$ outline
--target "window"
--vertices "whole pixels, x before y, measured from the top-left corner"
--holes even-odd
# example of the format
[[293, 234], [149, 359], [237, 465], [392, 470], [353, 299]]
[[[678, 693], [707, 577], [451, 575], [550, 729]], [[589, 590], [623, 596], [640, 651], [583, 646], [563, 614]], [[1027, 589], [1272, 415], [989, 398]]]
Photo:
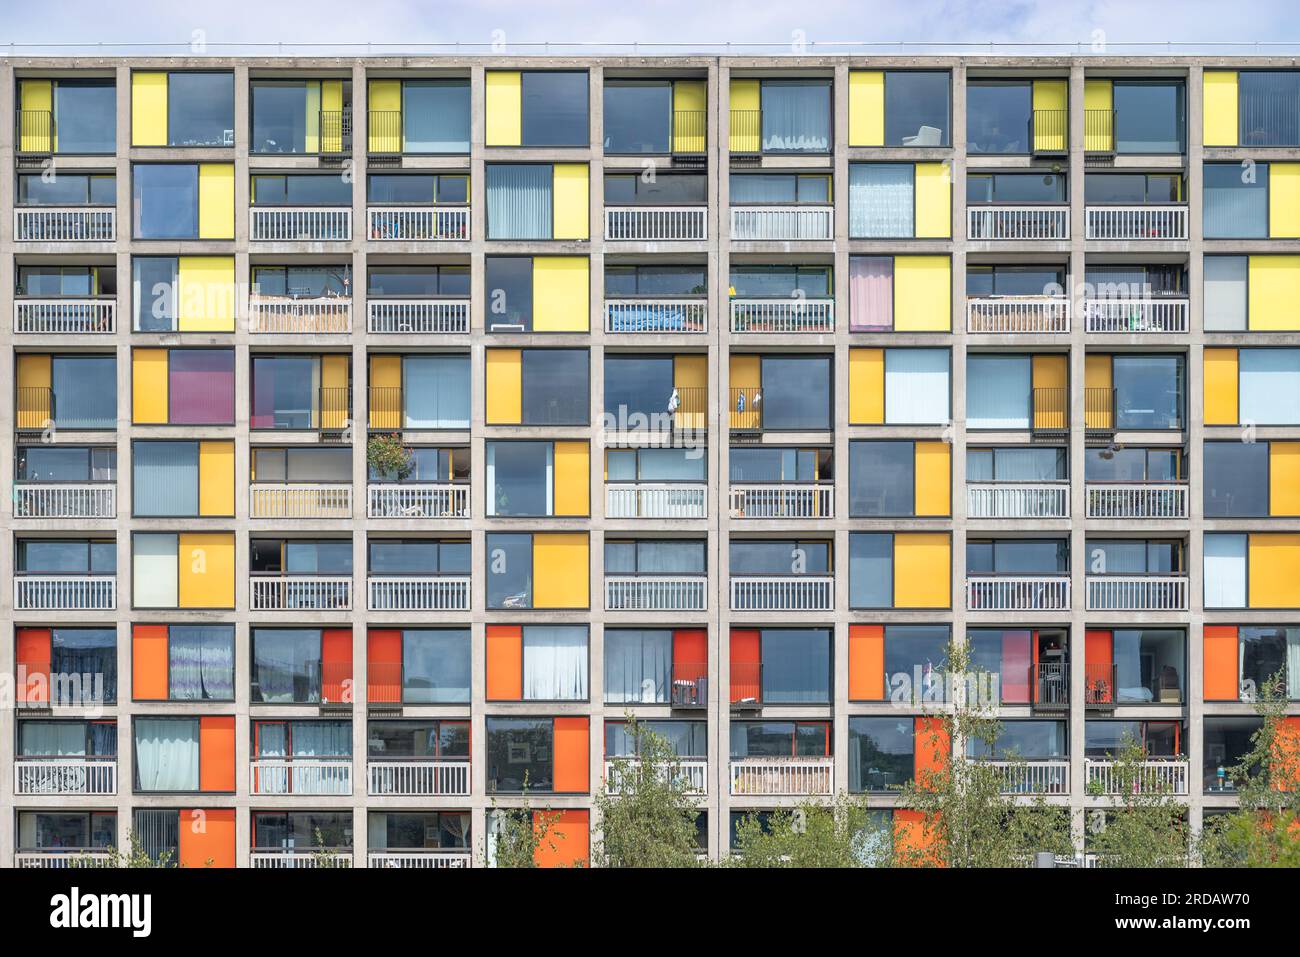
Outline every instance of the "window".
[[466, 812], [454, 812], [373, 811], [368, 813], [367, 837], [369, 850], [375, 851], [467, 850], [471, 848], [471, 815]]
[[831, 630], [822, 628], [798, 629], [794, 628], [746, 629], [733, 628], [730, 637], [731, 700], [733, 704], [748, 702], [766, 704], [825, 704], [831, 701], [832, 668], [831, 663]]
[[377, 354], [370, 357], [370, 374], [369, 423], [371, 429], [395, 429], [440, 430], [469, 429], [469, 355], [438, 355], [420, 354], [401, 356]]
[[367, 757], [374, 761], [432, 760], [449, 761], [468, 761], [470, 754], [470, 723], [465, 720], [372, 720], [367, 721]]
[[588, 74], [584, 71], [523, 71], [520, 75], [522, 125], [520, 145], [532, 147], [551, 146], [587, 146], [590, 140], [588, 129]]
[[351, 631], [344, 629], [275, 628], [254, 627], [251, 631], [251, 699], [254, 703], [277, 704], [312, 704], [345, 701], [344, 693], [351, 681], [352, 666]]
[[134, 332], [233, 332], [235, 328], [235, 265], [233, 256], [185, 256], [179, 257], [137, 256], [132, 258], [132, 293], [134, 304]]
[[1203, 448], [1204, 500], [1204, 514], [1208, 517], [1264, 517], [1270, 515], [1270, 474], [1271, 442], [1247, 443], [1231, 441], [1225, 442], [1204, 442]]
[[[607, 265], [605, 271], [605, 294], [607, 298], [666, 297], [703, 297], [707, 292], [707, 269], [703, 266]], [[638, 328], [636, 321], [636, 307], [630, 307], [624, 314], [627, 318], [620, 320], [627, 325], [626, 331], [633, 331]]]
[[828, 448], [762, 448], [738, 446], [729, 451], [730, 481], [732, 485], [793, 483], [802, 484], [828, 482], [833, 479], [832, 450]]
[[947, 168], [941, 163], [851, 163], [849, 169], [850, 236], [856, 238], [945, 238], [951, 234], [951, 184]]
[[1204, 238], [1267, 238], [1270, 234], [1270, 197], [1269, 193], [1270, 163], [1205, 163], [1203, 170]]
[[16, 571], [22, 574], [110, 575], [116, 573], [116, 544], [111, 540], [18, 539], [16, 543], [17, 549]]
[[115, 298], [117, 293], [116, 268], [111, 266], [79, 266], [75, 265], [43, 266], [17, 265], [16, 270], [16, 297], [58, 298], [67, 297], [93, 297]]
[[1085, 724], [1085, 753], [1087, 758], [1107, 760], [1119, 759], [1130, 744], [1139, 745], [1147, 757], [1156, 758], [1181, 756], [1186, 753], [1183, 747], [1184, 736], [1182, 724], [1175, 722], [1159, 721], [1111, 720], [1087, 720]]
[[30, 760], [76, 758], [88, 762], [99, 760], [112, 761], [117, 757], [117, 724], [111, 721], [43, 720], [22, 720], [17, 723], [17, 746], [15, 756], [17, 761]]
[[370, 576], [434, 576], [445, 575], [468, 576], [470, 572], [470, 546], [468, 541], [443, 541], [420, 539], [404, 540], [371, 538], [368, 542], [368, 567]]
[[140, 517], [182, 517], [211, 516], [232, 517], [234, 513], [234, 446], [230, 441], [135, 441], [132, 448], [133, 515]]
[[[1065, 364], [1064, 357], [1047, 356], [969, 354], [967, 358], [967, 429], [1029, 429], [1033, 419], [1036, 425], [1035, 404], [1047, 405], [1054, 409], [1064, 409], [1064, 380], [1054, 394], [1045, 389], [1040, 395], [1036, 385], [1038, 381], [1048, 381], [1047, 371], [1056, 360], [1063, 374]], [[1042, 371], [1035, 377], [1036, 365]]]
[[1183, 421], [1184, 360], [1182, 356], [1166, 355], [1162, 356], [1114, 355], [1111, 360], [1115, 401], [1115, 424], [1117, 429], [1152, 430], [1181, 428]]
[[491, 240], [548, 240], [553, 239], [586, 240], [589, 235], [589, 168], [583, 163], [529, 164], [488, 163], [486, 167], [487, 238]]
[[1182, 153], [1186, 150], [1186, 113], [1184, 84], [1180, 81], [1146, 81], [1118, 80], [1113, 83], [1113, 97], [1116, 152], [1141, 154]]
[[30, 483], [110, 483], [116, 481], [116, 447], [85, 447], [58, 445], [42, 446], [21, 446], [17, 449], [15, 481]]
[[707, 702], [707, 633], [701, 629], [650, 629], [607, 628], [604, 633], [605, 703], [623, 703], [672, 704], [678, 707], [704, 707]]
[[1111, 630], [1090, 630], [1087, 634], [1085, 649], [1085, 689], [1088, 703], [1151, 704], [1179, 704], [1184, 701], [1183, 680], [1186, 657], [1185, 632], [1174, 629], [1117, 629]]
[[733, 760], [749, 758], [828, 757], [832, 754], [831, 722], [815, 721], [802, 722], [786, 721], [731, 721], [730, 755]]
[[[236, 845], [235, 808], [208, 808], [184, 809], [136, 809], [132, 818], [132, 834], [143, 853], [157, 866], [178, 866], [188, 868], [218, 867], [231, 868], [235, 867]], [[198, 829], [191, 825], [201, 819], [206, 826]]]
[[831, 543], [827, 541], [778, 540], [772, 541], [736, 539], [731, 542], [729, 548], [729, 564], [732, 575], [773, 576], [831, 575]]
[[[1300, 700], [1300, 627], [1258, 627], [1242, 626], [1236, 629], [1240, 643], [1237, 648], [1240, 695], [1240, 700], [1251, 700], [1258, 696], [1267, 683], [1278, 677], [1282, 679], [1282, 690], [1288, 700]], [[1212, 696], [1207, 690], [1206, 699], [1211, 700]]]
[[351, 811], [320, 811], [252, 812], [252, 850], [317, 852], [321, 850], [350, 851], [353, 843], [352, 816]]
[[352, 476], [351, 449], [285, 447], [255, 447], [250, 450], [252, 461], [252, 481], [261, 484], [351, 484]]
[[[586, 514], [587, 490], [589, 471], [586, 466], [587, 448], [586, 443], [552, 442], [489, 441], [486, 446], [487, 462], [487, 515], [492, 516], [541, 516], [570, 513], [577, 507], [581, 514]], [[579, 483], [578, 489], [564, 487], [567, 480]]]
[[1068, 482], [1067, 451], [1062, 448], [1002, 447], [998, 448], [970, 448], [967, 453], [967, 481], [973, 483], [1018, 482]]
[[524, 626], [496, 626], [488, 636], [488, 699], [493, 700], [556, 701], [584, 701], [588, 699], [588, 660], [589, 646], [587, 626], [528, 625]]
[[[648, 181], [640, 174], [635, 175], [607, 172], [604, 178], [604, 200], [606, 206], [660, 206], [703, 205], [707, 203], [707, 178], [703, 175], [692, 173], [657, 173], [653, 179]], [[817, 192], [811, 184], [808, 188], [810, 197]], [[826, 180], [826, 175], [811, 178]], [[733, 176], [733, 183], [738, 178]]]
[[117, 699], [117, 660], [116, 631], [112, 628], [19, 628], [15, 629], [15, 663], [17, 671], [20, 701], [24, 704], [90, 707], [115, 703]]
[[[654, 734], [665, 740], [672, 748], [675, 755], [683, 759], [706, 759], [708, 754], [707, 739], [707, 723], [703, 721], [663, 720], [641, 720], [637, 722], [640, 733]], [[643, 739], [629, 734], [627, 722], [610, 720], [605, 722], [605, 753], [607, 757], [636, 758]]]
[[980, 681], [993, 679], [986, 694], [995, 694], [1000, 704], [1034, 704], [1063, 708], [1069, 703], [1069, 648], [1066, 631], [1055, 629], [1018, 629], [969, 629], [967, 633], [972, 669], [985, 676]]
[[1185, 477], [1183, 450], [1177, 448], [1147, 448], [1135, 447], [1113, 448], [1085, 448], [1085, 481], [1091, 483], [1169, 483], [1183, 481]]
[[1251, 255], [1247, 256], [1205, 256], [1204, 261], [1204, 304], [1206, 331], [1291, 331], [1298, 326], [1293, 304], [1300, 293], [1300, 256]]
[[831, 177], [827, 174], [731, 173], [729, 183], [729, 198], [732, 206], [760, 204], [807, 205], [822, 205], [830, 203], [830, 187]]
[[[166, 140], [160, 143], [142, 140], [139, 135], [132, 137], [136, 145], [164, 145], [176, 147], [234, 146], [234, 73], [175, 72], [167, 74], [133, 74], [133, 82], [148, 76], [166, 76], [166, 90], [163, 100], [166, 112]], [[138, 133], [142, 121], [152, 121], [153, 117], [135, 116], [132, 121]], [[139, 100], [132, 107], [139, 110]]]
[[878, 71], [850, 71], [850, 146], [946, 147], [950, 145], [950, 74], [943, 71], [897, 70]]
[[22, 811], [17, 813], [16, 842], [18, 851], [50, 852], [72, 854], [85, 850], [113, 849], [116, 845], [116, 816], [114, 812]]
[[235, 606], [234, 536], [231, 532], [148, 533], [138, 532], [132, 534], [132, 565], [133, 601], [136, 608], [170, 608], [231, 609]]
[[234, 349], [197, 348], [149, 349], [132, 350], [132, 421], [138, 425], [228, 425], [234, 423]]
[[340, 79], [330, 80], [253, 80], [250, 84], [252, 127], [250, 152], [262, 154], [338, 154], [350, 149], [351, 114], [351, 83]]
[[416, 629], [393, 629], [371, 628], [368, 635], [368, 700], [372, 702], [421, 704], [464, 703], [470, 701], [470, 631], [466, 628]]
[[381, 473], [371, 466], [368, 473], [370, 482], [381, 483], [468, 483], [470, 479], [470, 449], [466, 447], [441, 448], [422, 446], [408, 447], [412, 471], [401, 479], [397, 475]]
[[400, 104], [403, 127], [403, 152], [416, 154], [421, 153], [460, 154], [469, 152], [470, 128], [470, 83], [460, 79], [401, 80]]
[[351, 206], [352, 194], [352, 184], [336, 174], [279, 174], [259, 173], [252, 176], [252, 205], [260, 206]]
[[917, 442], [906, 440], [850, 441], [850, 515], [867, 517], [884, 516], [947, 515], [950, 511], [951, 460], [949, 447], [943, 442]]
[[286, 297], [294, 299], [347, 298], [351, 295], [350, 265], [334, 266], [253, 266], [251, 270], [254, 295], [262, 297]]
[[605, 152], [609, 154], [665, 154], [671, 151], [674, 115], [674, 83], [668, 80], [622, 80], [608, 79], [604, 87], [604, 110]]
[[116, 180], [114, 174], [81, 174], [64, 172], [48, 179], [38, 175], [21, 173], [18, 177], [17, 205], [28, 206], [114, 206], [116, 202]]
[[302, 430], [343, 427], [350, 416], [350, 357], [344, 354], [320, 355], [295, 354], [278, 356], [255, 355], [250, 358], [252, 395], [250, 425], [254, 429], [279, 429]]
[[234, 701], [234, 665], [235, 643], [233, 625], [166, 625], [134, 624], [132, 628], [133, 700], [204, 701]]
[[[831, 426], [831, 358], [827, 356], [778, 356], [764, 355], [759, 358], [762, 428], [775, 431], [829, 430]], [[733, 366], [738, 357], [732, 356]]]
[[116, 89], [113, 79], [83, 79], [61, 78], [47, 80], [19, 79], [16, 85], [19, 103], [18, 144], [20, 151], [51, 152], [62, 154], [110, 154], [115, 152]]
[[233, 165], [220, 163], [184, 164], [152, 163], [132, 166], [134, 238], [146, 240], [183, 239], [234, 239], [234, 210]]
[[947, 533], [855, 533], [849, 534], [849, 601], [852, 608], [948, 608], [951, 602], [951, 542]]
[[1268, 71], [1260, 70], [1243, 70], [1236, 73], [1238, 125], [1238, 146], [1300, 146], [1300, 72], [1289, 70]]
[[350, 575], [352, 571], [352, 543], [346, 539], [328, 540], [278, 539], [251, 538], [250, 574], [309, 575]]
[[464, 174], [370, 174], [368, 178], [368, 202], [375, 205], [463, 205], [469, 203], [469, 177]]
[[488, 533], [487, 538], [487, 602], [489, 608], [523, 609], [528, 608], [587, 608], [589, 603], [589, 545], [587, 533]]
[[1065, 174], [1049, 173], [977, 173], [967, 175], [967, 203], [971, 205], [986, 204], [1063, 204], [1067, 202]]
[[485, 289], [488, 313], [488, 331], [496, 333], [547, 332], [587, 332], [589, 328], [590, 299], [589, 260], [585, 257], [511, 257], [487, 256], [485, 262]]
[[350, 774], [341, 764], [350, 764], [352, 755], [352, 721], [289, 720], [253, 720], [250, 724], [251, 737], [250, 752], [254, 765], [251, 769], [253, 794], [350, 794]]
[[986, 266], [976, 265], [967, 267], [966, 280], [966, 296], [971, 297], [1015, 296], [1020, 297], [1063, 296], [1065, 292], [1065, 270], [1061, 267], [1047, 265], [1041, 266]]
[[117, 428], [116, 360], [114, 356], [86, 355], [67, 356], [34, 354], [21, 354], [16, 357], [16, 419], [19, 430], [42, 431], [52, 423], [56, 427], [71, 430], [104, 430]]
[[850, 332], [947, 332], [951, 330], [951, 259], [947, 256], [908, 255], [904, 256], [854, 256], [849, 259]]
[[849, 792], [900, 792], [906, 783], [913, 779], [915, 764], [915, 720], [910, 716], [888, 717], [855, 717], [849, 718]]
[[917, 706], [946, 701], [945, 674], [950, 631], [947, 625], [872, 625], [854, 624], [849, 628], [849, 701], [886, 701]]
[[606, 575], [645, 575], [702, 576], [706, 573], [705, 542], [692, 540], [636, 540], [606, 539], [604, 551]]
[[487, 424], [492, 425], [585, 425], [590, 421], [588, 354], [586, 349], [525, 349], [521, 350], [489, 349], [486, 354], [487, 368], [486, 396], [487, 404]]
[[441, 297], [468, 298], [470, 294], [470, 271], [468, 266], [448, 265], [369, 266], [367, 293], [368, 298], [432, 298]]
[[1173, 204], [1184, 202], [1184, 182], [1181, 174], [1116, 174], [1090, 173], [1085, 175], [1085, 200], [1086, 204], [1149, 205]]
[[972, 81], [967, 83], [967, 148], [970, 153], [1013, 154], [1026, 154], [1031, 152], [1029, 138], [1032, 116], [1033, 82]]
[[585, 793], [589, 788], [588, 721], [587, 717], [519, 718], [488, 717], [486, 721], [487, 793], [514, 793], [528, 791], [563, 793]]
[[[763, 80], [758, 83], [761, 114], [762, 152], [767, 153], [789, 153], [828, 152], [830, 148], [831, 83], [827, 80], [799, 79], [795, 80]], [[736, 81], [733, 80], [732, 98], [734, 107]]]
[[1293, 534], [1264, 532], [1240, 533], [1207, 532], [1203, 537], [1204, 560], [1205, 608], [1300, 608], [1300, 540]]
[[849, 348], [849, 422], [856, 425], [947, 424], [950, 414], [950, 354], [947, 348]]
[[967, 571], [969, 575], [1069, 575], [1068, 539], [1009, 539], [1001, 540], [971, 539], [967, 545]]
[[[134, 789], [138, 792], [196, 792], [200, 790], [201, 718], [135, 716], [133, 720], [135, 769]], [[233, 750], [229, 758], [233, 763]]]
[[[1107, 300], [1142, 299], [1166, 297], [1185, 297], [1188, 293], [1186, 266], [1178, 264], [1158, 265], [1133, 265], [1108, 264], [1087, 266], [1085, 270], [1086, 297]], [[1206, 257], [1207, 269], [1210, 257]]]
[[1254, 745], [1252, 738], [1260, 729], [1263, 723], [1262, 719], [1255, 717], [1204, 717], [1203, 738], [1203, 788], [1206, 794], [1232, 793], [1238, 789], [1232, 772], [1252, 750]]
[[1040, 720], [1012, 720], [1002, 722], [996, 738], [991, 744], [985, 740], [977, 737], [968, 739], [968, 753], [973, 757], [997, 760], [1064, 760], [1067, 755], [1066, 723], [1062, 721]]

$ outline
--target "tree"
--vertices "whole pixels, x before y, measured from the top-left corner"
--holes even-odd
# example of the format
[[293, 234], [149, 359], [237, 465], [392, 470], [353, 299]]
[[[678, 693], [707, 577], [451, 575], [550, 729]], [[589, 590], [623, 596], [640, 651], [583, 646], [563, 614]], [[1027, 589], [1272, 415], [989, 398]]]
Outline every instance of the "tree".
[[849, 796], [841, 792], [829, 806], [809, 800], [794, 808], [780, 808], [763, 817], [749, 813], [737, 826], [735, 852], [727, 859], [728, 866], [752, 868], [844, 868], [886, 866], [890, 859], [890, 836], [888, 827], [873, 817], [864, 799]]
[[536, 868], [538, 849], [556, 850], [551, 830], [559, 815], [549, 810], [533, 811], [528, 800], [528, 778], [525, 774], [522, 807], [499, 808], [494, 801], [490, 815], [490, 825], [484, 848], [484, 865], [500, 868]]
[[367, 465], [371, 471], [387, 480], [400, 482], [406, 479], [414, 471], [415, 463], [412, 453], [402, 442], [401, 435], [397, 433], [381, 434], [371, 435], [367, 442]]
[[[1100, 814], [1101, 824], [1090, 836], [1088, 844], [1102, 866], [1131, 868], [1184, 867], [1188, 865], [1188, 834], [1185, 810], [1173, 797], [1173, 786], [1149, 764], [1144, 746], [1129, 734], [1125, 734], [1118, 756], [1113, 757], [1110, 771], [1116, 806]], [[1094, 796], [1103, 793], [1100, 785], [1089, 789]]]
[[96, 850], [95, 854], [81, 853], [74, 856], [68, 861], [68, 866], [74, 868], [124, 868], [131, 869], [168, 868], [178, 866], [172, 859], [172, 851], [164, 851], [155, 860], [139, 842], [135, 832], [131, 831], [128, 835], [129, 852], [124, 853], [116, 847]]
[[339, 853], [327, 844], [320, 828], [316, 827], [313, 832], [312, 866], [318, 869], [327, 869], [346, 868], [350, 866], [350, 862], [347, 856]]

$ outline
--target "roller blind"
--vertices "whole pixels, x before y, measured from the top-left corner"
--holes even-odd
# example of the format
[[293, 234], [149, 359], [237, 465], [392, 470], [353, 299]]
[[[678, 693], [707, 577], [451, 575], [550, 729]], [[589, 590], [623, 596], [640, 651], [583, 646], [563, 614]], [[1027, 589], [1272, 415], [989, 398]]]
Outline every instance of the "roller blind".
[[164, 516], [194, 516], [198, 514], [199, 490], [199, 443], [182, 441], [178, 442], [137, 442], [133, 448], [133, 474], [134, 514], [139, 517]]
[[469, 427], [469, 359], [462, 356], [407, 356], [403, 362], [405, 383], [406, 427], [414, 429], [464, 429]]
[[1223, 331], [1246, 330], [1248, 257], [1242, 256], [1206, 256], [1204, 260], [1204, 322], [1206, 330]]
[[949, 352], [945, 349], [888, 349], [885, 354], [885, 404], [887, 424], [942, 424], [949, 420]]
[[173, 534], [135, 534], [133, 541], [133, 567], [134, 605], [144, 608], [175, 608], [178, 602], [178, 589], [177, 536]]
[[1242, 349], [1238, 353], [1240, 418], [1242, 422], [1253, 422], [1260, 425], [1285, 425], [1300, 424], [1300, 349], [1289, 348], [1265, 349]]
[[490, 239], [551, 239], [553, 232], [552, 166], [547, 165], [517, 165], [495, 164], [487, 166], [486, 180], [488, 231]]
[[1204, 604], [1206, 608], [1241, 608], [1246, 606], [1246, 574], [1247, 536], [1243, 534], [1205, 534], [1204, 539]]
[[1027, 356], [987, 356], [969, 355], [967, 361], [967, 427], [973, 429], [1025, 429], [1029, 427], [1031, 384], [1031, 359]]

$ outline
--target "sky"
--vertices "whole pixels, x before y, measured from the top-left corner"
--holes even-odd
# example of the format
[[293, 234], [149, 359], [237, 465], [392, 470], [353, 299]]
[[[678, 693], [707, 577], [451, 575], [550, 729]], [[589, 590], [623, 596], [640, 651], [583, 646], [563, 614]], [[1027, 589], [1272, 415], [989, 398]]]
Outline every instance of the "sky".
[[[418, 43], [505, 43], [497, 52], [542, 52], [510, 47], [511, 43], [569, 42], [748, 43], [790, 44], [799, 41], [865, 41], [1049, 43], [1150, 42], [1300, 41], [1294, 0], [1148, 0], [744, 0], [382, 0], [207, 0], [200, 4], [163, 0], [45, 0], [39, 4], [0, 0], [0, 53], [7, 44], [88, 43], [175, 43], [176, 49], [153, 51], [184, 53], [193, 38], [206, 39], [213, 53], [254, 52], [220, 49], [220, 44], [265, 41], [320, 44], [368, 42], [392, 47]], [[761, 52], [789, 52], [775, 47]]]

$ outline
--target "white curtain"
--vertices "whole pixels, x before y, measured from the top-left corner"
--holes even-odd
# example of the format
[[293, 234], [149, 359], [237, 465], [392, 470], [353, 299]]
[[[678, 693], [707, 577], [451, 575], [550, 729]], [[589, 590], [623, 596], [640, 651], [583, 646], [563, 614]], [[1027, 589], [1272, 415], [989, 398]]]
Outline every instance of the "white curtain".
[[850, 237], [897, 238], [914, 236], [914, 168], [912, 164], [888, 164], [850, 164], [849, 197]]
[[665, 703], [669, 701], [669, 681], [672, 659], [672, 632], [668, 630], [612, 629], [605, 632], [605, 648], [606, 676], [605, 701], [611, 703]]
[[1031, 359], [1027, 356], [989, 356], [969, 355], [967, 359], [967, 427], [971, 429], [988, 429], [992, 428], [1025, 429], [1029, 427], [1031, 388]]
[[546, 701], [559, 700], [585, 700], [587, 696], [587, 630], [585, 626], [526, 626], [523, 635], [523, 699], [528, 700]]
[[762, 132], [762, 147], [764, 151], [787, 151], [826, 152], [830, 147], [830, 85], [828, 80], [794, 80], [790, 81], [764, 81], [761, 86]]
[[42, 757], [55, 757], [84, 756], [86, 752], [86, 725], [81, 722], [23, 722], [19, 724], [20, 732], [20, 752], [21, 756]]
[[488, 164], [486, 168], [486, 182], [488, 239], [551, 239], [553, 231], [552, 166], [548, 164]]
[[197, 719], [161, 719], [136, 717], [135, 722], [136, 765], [140, 791], [184, 792], [199, 790], [199, 723]]
[[947, 349], [908, 348], [885, 350], [885, 402], [886, 424], [946, 424], [949, 420], [950, 377], [949, 372], [949, 353]]
[[1210, 533], [1203, 536], [1204, 558], [1204, 607], [1209, 608], [1244, 608], [1246, 604], [1247, 536], [1243, 534]]
[[1262, 425], [1291, 425], [1300, 423], [1300, 348], [1248, 348], [1239, 350], [1239, 381], [1240, 421]]
[[1300, 628], [1287, 628], [1286, 672], [1287, 678], [1287, 697], [1291, 700], [1300, 700]]
[[133, 536], [133, 572], [134, 604], [141, 608], [175, 608], [178, 604], [178, 540], [176, 534], [146, 534], [138, 533]]

